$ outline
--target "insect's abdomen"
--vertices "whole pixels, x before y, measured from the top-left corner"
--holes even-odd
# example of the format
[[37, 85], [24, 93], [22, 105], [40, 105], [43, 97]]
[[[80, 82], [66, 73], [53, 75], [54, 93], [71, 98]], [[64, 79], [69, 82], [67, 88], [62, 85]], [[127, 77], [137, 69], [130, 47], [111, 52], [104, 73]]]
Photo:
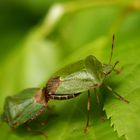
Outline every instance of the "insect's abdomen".
[[71, 94], [65, 95], [61, 94], [63, 95], [53, 94], [49, 95], [49, 99], [58, 100], [66, 100], [74, 98], [81, 94], [82, 93], [74, 93], [76, 94]]

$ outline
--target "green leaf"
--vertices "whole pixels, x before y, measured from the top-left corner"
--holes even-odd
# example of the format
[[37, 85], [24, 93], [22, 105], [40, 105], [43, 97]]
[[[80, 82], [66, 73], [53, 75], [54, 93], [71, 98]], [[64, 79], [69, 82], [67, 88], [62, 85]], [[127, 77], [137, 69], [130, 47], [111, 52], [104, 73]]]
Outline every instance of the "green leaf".
[[140, 136], [139, 129], [140, 131], [140, 119], [139, 121], [140, 113], [140, 94], [139, 96], [140, 88], [139, 84], [140, 82], [140, 63], [139, 58], [140, 50], [138, 46], [140, 46], [140, 42], [136, 40], [138, 40], [138, 38], [136, 38], [136, 39], [123, 44], [123, 45], [118, 46], [118, 50], [116, 47], [117, 57], [118, 58], [114, 57], [120, 60], [121, 65], [123, 68], [123, 70], [121, 74], [116, 76], [114, 75], [112, 79], [111, 77], [111, 82], [117, 84], [114, 88], [118, 93], [128, 99], [130, 103], [128, 104], [118, 101], [114, 99], [107, 99], [106, 103], [104, 108], [109, 119], [110, 118], [111, 120], [111, 125], [113, 125], [115, 131], [116, 129], [119, 135], [120, 136], [125, 135], [126, 140], [135, 140], [139, 138]]
[[[45, 139], [45, 134], [47, 135], [48, 139], [52, 140], [53, 139], [67, 139], [67, 140], [71, 139], [75, 139], [75, 140], [80, 138], [84, 140], [84, 139], [95, 140], [104, 140], [102, 139], [109, 140], [113, 140], [111, 139], [118, 140], [122, 140], [125, 138], [118, 138], [117, 134], [113, 132], [113, 129], [109, 126], [109, 121], [105, 120], [106, 121], [102, 120], [99, 114], [96, 99], [93, 93], [91, 97], [92, 99], [92, 105], [91, 109], [92, 111], [90, 115], [90, 125], [89, 129], [87, 133], [84, 133], [85, 123], [86, 125], [87, 113], [86, 107], [87, 105], [87, 97], [86, 92], [84, 95], [73, 100], [65, 101], [59, 102], [61, 101], [50, 101], [49, 105], [54, 106], [50, 113], [48, 110], [45, 115], [46, 116], [42, 115], [39, 120], [39, 121], [48, 120], [47, 126], [43, 127], [41, 127], [38, 123], [38, 127], [34, 127], [31, 129], [35, 130], [39, 130], [42, 131], [43, 135], [38, 135], [38, 133], [35, 134], [26, 130], [26, 127], [20, 128], [16, 130], [10, 132], [8, 136], [8, 138], [6, 134], [1, 135], [3, 140], [8, 139], [10, 140], [14, 138], [17, 139], [39, 139], [37, 140], [42, 139], [43, 136]], [[6, 132], [10, 131], [9, 127], [5, 124], [1, 124], [0, 128]], [[36, 124], [36, 121], [31, 122]]]
[[[6, 96], [15, 94], [22, 89], [29, 87], [38, 87], [44, 86], [51, 74], [56, 71], [56, 68], [61, 67], [66, 64], [68, 64], [78, 60], [90, 54], [94, 55], [103, 62], [108, 62], [108, 57], [110, 53], [111, 39], [112, 33], [116, 30], [115, 51], [112, 61], [120, 59], [120, 65], [117, 67], [125, 67], [120, 75], [112, 75], [108, 82], [117, 92], [129, 100], [131, 104], [126, 104], [108, 96], [108, 92], [103, 89], [103, 93], [106, 93], [106, 99], [104, 102], [104, 109], [106, 113], [102, 112], [105, 120], [102, 120], [100, 113], [100, 108], [97, 103], [95, 95], [92, 93], [91, 100], [90, 126], [87, 133], [82, 133], [86, 123], [87, 113], [87, 97], [86, 93], [72, 100], [66, 101], [50, 101], [49, 105], [54, 107], [48, 111], [39, 118], [39, 121], [48, 120], [47, 126], [42, 127], [38, 122], [34, 121], [30, 124], [33, 129], [41, 131], [41, 134], [26, 131], [26, 126], [21, 127], [16, 130], [11, 130], [7, 124], [3, 123], [0, 124], [0, 130], [3, 130], [0, 139], [5, 140], [16, 140], [20, 139], [23, 140], [46, 139], [46, 132], [49, 140], [58, 139], [62, 139], [66, 140], [70, 139], [109, 140], [118, 140], [122, 139], [135, 140], [139, 139], [140, 122], [139, 121], [140, 114], [139, 93], [140, 90], [139, 85], [139, 67], [140, 69], [139, 60], [140, 51], [139, 46], [139, 38], [140, 34], [139, 29], [140, 18], [139, 13], [139, 5], [137, 5], [131, 0], [128, 2], [115, 1], [105, 3], [101, 1], [96, 3], [92, 2], [73, 2], [56, 5], [50, 10], [52, 13], [47, 13], [48, 16], [44, 17], [44, 21], [40, 25], [29, 31], [21, 42], [21, 39], [16, 42], [17, 34], [13, 37], [13, 31], [9, 31], [9, 36], [3, 36], [8, 43], [1, 43], [5, 54], [3, 57], [3, 51], [0, 52], [2, 60], [0, 63], [0, 112], [2, 112], [4, 100]], [[55, 8], [61, 12], [54, 18], [50, 18]], [[6, 54], [6, 49], [14, 39], [14, 42]], [[37, 9], [30, 3], [24, 6], [29, 9], [28, 5]], [[11, 42], [9, 43], [6, 38], [10, 38]], [[52, 21], [48, 23], [48, 19], [52, 19]], [[23, 27], [19, 27], [24, 32]], [[18, 21], [18, 17], [14, 22]], [[39, 9], [43, 9], [40, 6]]]

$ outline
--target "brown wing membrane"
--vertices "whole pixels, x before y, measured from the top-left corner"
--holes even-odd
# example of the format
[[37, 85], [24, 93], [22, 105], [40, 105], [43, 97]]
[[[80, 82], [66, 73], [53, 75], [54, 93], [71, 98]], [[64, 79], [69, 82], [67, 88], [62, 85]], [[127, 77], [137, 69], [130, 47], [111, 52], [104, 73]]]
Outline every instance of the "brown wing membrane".
[[51, 78], [50, 78], [46, 86], [46, 88], [45, 88], [47, 93], [55, 94], [55, 92], [60, 84], [61, 83], [60, 78], [59, 76]]

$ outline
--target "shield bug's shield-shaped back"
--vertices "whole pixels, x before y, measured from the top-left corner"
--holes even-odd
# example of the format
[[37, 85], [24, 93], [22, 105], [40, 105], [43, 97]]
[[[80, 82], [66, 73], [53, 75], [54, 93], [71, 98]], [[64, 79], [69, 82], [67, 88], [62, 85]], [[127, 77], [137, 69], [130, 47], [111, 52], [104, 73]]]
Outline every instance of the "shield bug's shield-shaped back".
[[[124, 98], [114, 91], [113, 92], [112, 88], [107, 85], [105, 85], [104, 80], [112, 71], [116, 71], [115, 68], [116, 64], [117, 66], [118, 61], [116, 61], [114, 65], [111, 65], [111, 63], [114, 47], [114, 36], [113, 34], [112, 44], [111, 55], [108, 64], [102, 64], [95, 56], [91, 55], [86, 57], [86, 58], [67, 66], [61, 69], [52, 76], [47, 83], [46, 88], [46, 92], [49, 99], [61, 100], [65, 100], [70, 99], [76, 97], [82, 93], [86, 93], [83, 91], [87, 91], [94, 89], [95, 91], [97, 87], [98, 88], [103, 85], [110, 91], [119, 99], [123, 101], [128, 103], [128, 101]], [[88, 91], [88, 114], [89, 114], [90, 108], [90, 94]], [[86, 130], [89, 123], [89, 115], [88, 116], [86, 127]]]
[[[118, 61], [117, 60], [113, 66], [111, 63], [113, 53], [114, 43], [114, 34], [113, 37], [112, 44], [111, 55], [109, 60], [109, 64], [102, 64], [95, 56], [91, 55], [87, 56], [86, 58], [67, 66], [66, 66], [55, 73], [48, 81], [45, 88], [47, 96], [49, 96], [50, 99], [58, 99], [58, 100], [70, 98], [74, 97], [82, 92], [87, 91], [91, 89], [95, 89], [101, 86], [101, 85], [105, 85], [109, 90], [110, 88], [103, 83], [105, 78], [113, 71], [116, 71], [115, 67], [118, 63]], [[127, 101], [123, 98], [120, 98], [125, 101]]]
[[5, 101], [4, 109], [4, 113], [2, 115], [2, 119], [8, 123], [12, 128], [15, 128], [29, 121], [34, 119], [44, 111], [47, 106], [47, 102], [45, 98], [44, 94], [42, 94], [42, 90], [38, 88], [29, 88], [24, 90], [18, 94], [13, 96], [8, 96]]

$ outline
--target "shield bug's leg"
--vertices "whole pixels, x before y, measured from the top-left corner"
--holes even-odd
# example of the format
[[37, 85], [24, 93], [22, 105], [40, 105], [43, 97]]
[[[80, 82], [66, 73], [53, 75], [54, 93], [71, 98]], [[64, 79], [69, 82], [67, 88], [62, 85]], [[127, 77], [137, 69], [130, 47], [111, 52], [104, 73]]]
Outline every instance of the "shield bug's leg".
[[110, 92], [111, 90], [111, 94], [112, 92], [114, 96], [115, 94], [115, 98], [116, 97], [120, 100], [124, 101], [125, 103], [129, 103], [129, 101], [123, 97], [118, 94], [117, 92], [113, 91], [113, 90], [110, 86], [106, 85], [105, 86]]
[[39, 125], [43, 127], [44, 126], [48, 123], [48, 120], [42, 121], [44, 122], [40, 121], [37, 117], [34, 121], [36, 121]]
[[96, 97], [98, 105], [100, 106], [100, 101], [99, 96], [96, 91], [96, 89], [94, 89], [94, 90]]
[[86, 133], [89, 125], [89, 121], [90, 113], [90, 103], [91, 105], [90, 100], [90, 91], [88, 89], [88, 97], [87, 110], [87, 121], [86, 126], [84, 130], [85, 134]]
[[[98, 108], [101, 108], [101, 104], [99, 95], [96, 91], [96, 89], [94, 89], [95, 94], [98, 106], [100, 107]], [[100, 115], [101, 117], [101, 114]]]
[[30, 127], [29, 127], [27, 123], [26, 124], [27, 131], [32, 133], [42, 135], [46, 138], [47, 138], [47, 134], [39, 130], [34, 130]]
[[96, 89], [94, 89], [95, 94], [97, 101], [97, 103], [99, 107], [99, 115], [102, 121], [103, 120], [104, 121], [105, 120], [104, 116], [102, 112], [102, 106], [99, 95], [96, 91]]

